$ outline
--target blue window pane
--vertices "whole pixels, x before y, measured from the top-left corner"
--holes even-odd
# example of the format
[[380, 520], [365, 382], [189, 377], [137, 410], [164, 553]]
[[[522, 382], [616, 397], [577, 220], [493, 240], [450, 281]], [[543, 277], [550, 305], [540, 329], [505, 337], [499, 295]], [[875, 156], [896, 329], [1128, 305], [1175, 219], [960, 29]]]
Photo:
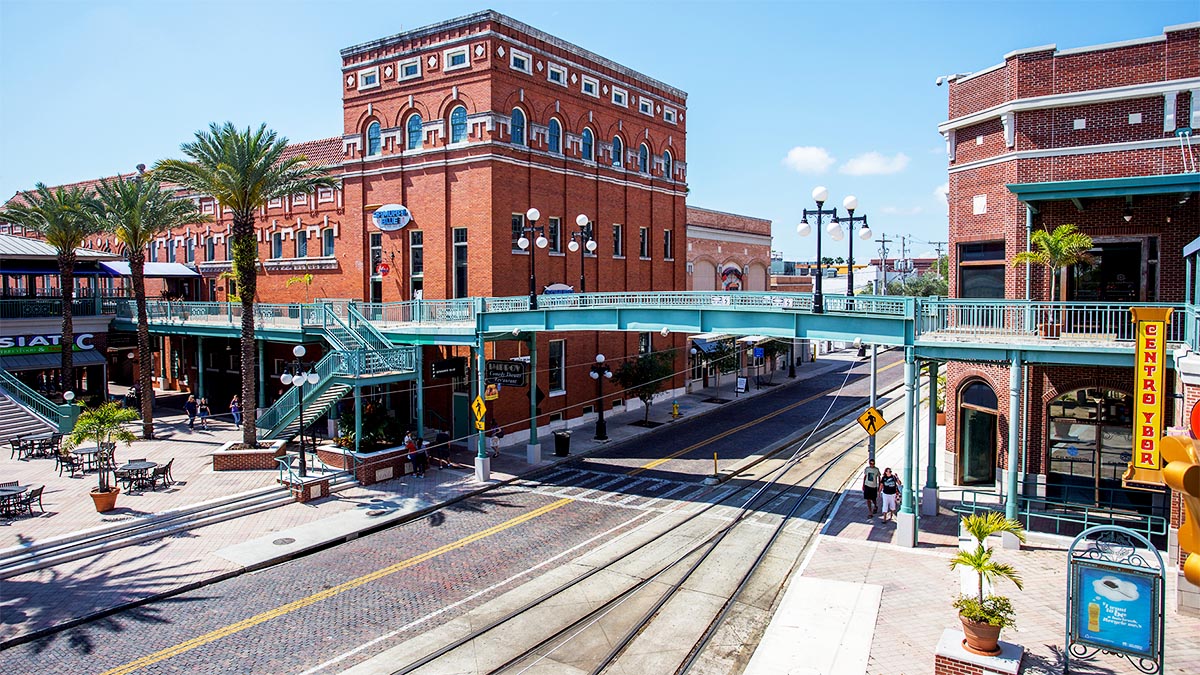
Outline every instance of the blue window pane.
[[618, 167], [622, 165], [623, 145], [621, 139], [618, 137], [614, 137], [612, 144], [612, 165]]
[[412, 150], [421, 149], [423, 142], [423, 122], [420, 115], [413, 115], [409, 117], [407, 125], [407, 149]]
[[451, 114], [451, 142], [456, 143], [465, 141], [467, 137], [467, 115], [465, 107], [459, 106], [454, 109]]
[[668, 151], [664, 151], [663, 155], [664, 171], [664, 177], [671, 178], [673, 174], [672, 154]]
[[549, 152], [556, 154], [561, 154], [561, 124], [555, 119], [551, 119], [549, 125]]
[[593, 151], [594, 141], [593, 135], [590, 129], [585, 128], [582, 135], [582, 158], [594, 162], [594, 155]]
[[525, 117], [523, 113], [520, 109], [514, 109], [511, 118], [511, 143], [518, 145], [525, 145]]
[[648, 148], [644, 144], [639, 147], [638, 158], [638, 170], [642, 173], [648, 173]]
[[368, 128], [367, 135], [368, 155], [378, 155], [381, 150], [381, 143], [380, 124], [377, 122], [372, 122]]

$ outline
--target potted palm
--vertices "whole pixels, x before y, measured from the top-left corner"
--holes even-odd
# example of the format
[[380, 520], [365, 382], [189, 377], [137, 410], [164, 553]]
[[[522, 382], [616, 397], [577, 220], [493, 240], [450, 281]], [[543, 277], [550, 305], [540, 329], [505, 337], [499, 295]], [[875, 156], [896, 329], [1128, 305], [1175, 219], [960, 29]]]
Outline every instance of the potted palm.
[[[1046, 267], [1051, 273], [1051, 302], [1061, 302], [1065, 294], [1063, 287], [1065, 281], [1062, 277], [1061, 271], [1073, 265], [1094, 265], [1094, 258], [1088, 251], [1094, 246], [1091, 237], [1081, 232], [1072, 224], [1062, 224], [1051, 232], [1045, 229], [1033, 231], [1030, 237], [1034, 250], [1020, 252], [1015, 255], [1012, 262], [1014, 266], [1025, 264]], [[1061, 331], [1061, 325], [1056, 310], [1052, 310], [1046, 321], [1038, 324], [1038, 333], [1043, 337], [1058, 338]]]
[[937, 385], [937, 394], [935, 402], [936, 408], [936, 424], [939, 426], [945, 426], [946, 422], [945, 406], [946, 392], [946, 377], [945, 373], [941, 373], [936, 377]]
[[[102, 458], [105, 450], [114, 448], [117, 441], [124, 441], [127, 445], [136, 440], [136, 436], [121, 425], [128, 423], [135, 422], [139, 419], [136, 411], [123, 407], [116, 402], [109, 402], [96, 407], [82, 411], [64, 445], [68, 450], [74, 448], [87, 441], [96, 441], [98, 456]], [[113, 509], [120, 489], [110, 483], [110, 467], [101, 461], [98, 472], [98, 486], [90, 492], [97, 511], [102, 513]]]
[[950, 568], [966, 567], [977, 574], [977, 594], [963, 595], [953, 603], [958, 610], [965, 638], [965, 648], [973, 653], [992, 656], [999, 654], [998, 640], [1001, 629], [1015, 625], [1014, 610], [1008, 597], [984, 593], [984, 580], [990, 584], [1001, 579], [1008, 579], [1019, 589], [1023, 589], [1023, 582], [1018, 572], [1011, 565], [994, 561], [992, 548], [985, 543], [992, 534], [1011, 533], [1024, 543], [1025, 537], [1022, 526], [1018, 521], [1007, 518], [997, 511], [963, 516], [962, 527], [978, 542], [975, 550], [960, 550], [950, 561]]

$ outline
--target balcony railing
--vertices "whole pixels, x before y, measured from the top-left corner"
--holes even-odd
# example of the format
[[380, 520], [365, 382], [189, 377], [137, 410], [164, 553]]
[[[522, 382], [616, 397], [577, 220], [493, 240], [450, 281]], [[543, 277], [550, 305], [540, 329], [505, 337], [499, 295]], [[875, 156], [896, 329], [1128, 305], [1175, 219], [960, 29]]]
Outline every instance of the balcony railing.
[[1169, 307], [1174, 310], [1168, 323], [1167, 342], [1194, 342], [1197, 316], [1194, 308], [1179, 304], [1147, 303], [1126, 304], [1110, 303], [1051, 303], [1004, 300], [988, 301], [938, 298], [918, 300], [917, 336], [926, 339], [969, 340], [1052, 337], [1074, 340], [1118, 342], [1132, 342], [1137, 334], [1129, 310], [1131, 306]]
[[[51, 297], [31, 297], [19, 299], [12, 298], [0, 299], [0, 320], [62, 317], [62, 299]], [[72, 316], [95, 316], [113, 313], [118, 300], [108, 298], [87, 296], [74, 298], [72, 302]]]

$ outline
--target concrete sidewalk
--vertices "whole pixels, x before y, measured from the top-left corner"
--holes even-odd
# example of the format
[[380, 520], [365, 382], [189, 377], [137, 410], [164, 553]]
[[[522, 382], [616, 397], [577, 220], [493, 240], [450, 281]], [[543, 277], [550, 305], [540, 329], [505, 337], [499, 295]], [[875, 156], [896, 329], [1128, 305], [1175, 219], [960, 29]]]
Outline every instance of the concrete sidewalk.
[[[444, 470], [429, 470], [423, 479], [410, 475], [368, 486], [354, 486], [321, 500], [302, 504], [296, 503], [202, 527], [168, 537], [31, 572], [0, 581], [0, 643], [48, 630], [72, 621], [193, 588], [282, 560], [311, 548], [331, 544], [370, 529], [417, 516], [427, 510], [473, 494], [532, 470], [571, 458], [555, 458], [549, 430], [540, 430], [543, 462], [535, 467], [526, 462], [525, 442], [512, 439], [492, 463], [492, 482], [480, 483], [475, 480], [473, 453], [459, 451], [451, 455], [456, 464]], [[651, 419], [664, 425], [652, 430], [631, 425], [645, 415], [642, 409], [607, 415], [609, 442], [593, 441], [594, 422], [572, 425], [571, 455], [587, 454], [601, 446], [620, 443], [669, 429], [672, 423], [680, 423], [727, 405], [707, 399], [745, 400], [769, 392], [775, 387], [751, 388], [748, 393], [735, 396], [732, 376], [719, 387], [694, 392], [677, 398], [684, 415], [679, 422], [670, 420], [670, 399], [651, 407]], [[785, 372], [775, 374], [775, 382], [784, 384], [814, 378], [854, 359], [853, 351], [827, 355], [797, 370], [797, 380], [788, 380]], [[210, 466], [197, 470], [195, 479], [226, 475], [273, 483], [276, 471], [214, 474]], [[13, 527], [29, 529], [36, 518], [13, 522]], [[181, 440], [177, 437], [165, 445], [178, 450]], [[93, 526], [94, 513], [78, 518]], [[18, 541], [36, 538], [18, 531]]]

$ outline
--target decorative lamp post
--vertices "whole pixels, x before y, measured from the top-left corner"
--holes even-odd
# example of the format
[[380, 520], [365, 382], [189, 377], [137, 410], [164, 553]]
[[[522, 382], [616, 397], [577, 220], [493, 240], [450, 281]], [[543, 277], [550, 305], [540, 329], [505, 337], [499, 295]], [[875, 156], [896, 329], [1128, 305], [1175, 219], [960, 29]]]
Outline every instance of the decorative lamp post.
[[798, 234], [803, 237], [807, 236], [813, 231], [813, 227], [809, 224], [809, 216], [813, 217], [817, 229], [816, 252], [816, 274], [814, 286], [812, 312], [817, 314], [824, 313], [822, 286], [823, 277], [821, 244], [822, 240], [820, 229], [822, 217], [829, 216], [835, 223], [837, 218], [837, 208], [827, 210], [823, 209], [823, 204], [828, 200], [828, 190], [823, 186], [818, 186], [812, 190], [812, 197], [818, 207], [814, 210], [804, 209], [802, 213], [802, 219], [797, 228]]
[[687, 381], [687, 390], [689, 394], [692, 390], [693, 383], [696, 378], [696, 361], [699, 351], [695, 346], [692, 346], [689, 351], [690, 359], [690, 366]]
[[590, 377], [597, 381], [597, 403], [598, 415], [594, 440], [601, 441], [609, 440], [606, 433], [606, 423], [604, 418], [603, 379], [612, 379], [612, 371], [605, 363], [605, 356], [602, 354], [597, 354], [595, 358], [596, 363], [590, 367]]
[[849, 213], [848, 217], [834, 219], [829, 226], [832, 236], [833, 228], [837, 228], [837, 235], [833, 237], [836, 242], [842, 238], [841, 225], [845, 226], [850, 235], [848, 242], [848, 254], [847, 309], [853, 309], [854, 282], [854, 256], [853, 252], [854, 230], [856, 225], [860, 226], [859, 237], [868, 242], [873, 234], [868, 225], [866, 216], [853, 216], [858, 204], [856, 196], [850, 195], [843, 200], [843, 206]]
[[68, 390], [63, 392], [62, 396], [67, 405], [71, 405], [75, 398], [75, 394], [72, 390]]
[[588, 217], [584, 213], [576, 216], [576, 224], [580, 229], [571, 233], [571, 240], [568, 244], [568, 249], [572, 252], [578, 251], [580, 255], [580, 282], [579, 293], [586, 293], [584, 267], [585, 253], [594, 253], [598, 247], [594, 238], [592, 225]]
[[[537, 301], [535, 268], [531, 243], [538, 248], [545, 249], [549, 243], [544, 234], [544, 226], [537, 226], [536, 222], [540, 217], [540, 211], [535, 208], [529, 208], [525, 214], [527, 223], [521, 230], [522, 235], [518, 240], [518, 247], [523, 251], [529, 251], [529, 265], [530, 281], [529, 286], [530, 310], [537, 310]], [[537, 233], [537, 238], [532, 243], [526, 235], [532, 235]]]
[[299, 426], [299, 440], [300, 444], [299, 457], [299, 475], [302, 479], [307, 476], [304, 440], [304, 418], [303, 414], [304, 396], [304, 384], [316, 385], [320, 379], [316, 372], [304, 372], [305, 365], [302, 360], [306, 352], [304, 345], [296, 345], [292, 351], [296, 359], [291, 365], [292, 372], [285, 372], [280, 377], [281, 383], [286, 386], [290, 385], [296, 387], [298, 396]]

